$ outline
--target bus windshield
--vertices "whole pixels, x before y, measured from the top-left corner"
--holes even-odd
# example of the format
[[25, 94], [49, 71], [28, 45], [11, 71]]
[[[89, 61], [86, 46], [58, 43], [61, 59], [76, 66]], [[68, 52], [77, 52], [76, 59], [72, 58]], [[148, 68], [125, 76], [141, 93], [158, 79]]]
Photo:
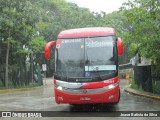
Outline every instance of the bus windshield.
[[56, 65], [55, 63], [56, 68], [55, 75], [67, 78], [93, 78], [100, 77], [102, 80], [101, 76], [103, 76], [114, 73], [117, 71], [117, 52], [116, 41], [115, 36], [105, 36], [103, 37], [93, 37], [66, 39], [59, 39], [60, 43], [56, 45], [55, 59], [56, 57]]

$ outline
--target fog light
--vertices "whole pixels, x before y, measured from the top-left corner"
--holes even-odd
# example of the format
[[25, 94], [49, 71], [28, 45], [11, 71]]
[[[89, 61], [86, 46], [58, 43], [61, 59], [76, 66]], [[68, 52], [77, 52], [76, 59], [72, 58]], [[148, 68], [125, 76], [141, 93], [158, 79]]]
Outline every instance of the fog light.
[[113, 95], [111, 95], [110, 94], [109, 99], [111, 99], [115, 96]]
[[58, 99], [61, 101], [63, 101], [63, 97], [62, 96], [58, 96]]

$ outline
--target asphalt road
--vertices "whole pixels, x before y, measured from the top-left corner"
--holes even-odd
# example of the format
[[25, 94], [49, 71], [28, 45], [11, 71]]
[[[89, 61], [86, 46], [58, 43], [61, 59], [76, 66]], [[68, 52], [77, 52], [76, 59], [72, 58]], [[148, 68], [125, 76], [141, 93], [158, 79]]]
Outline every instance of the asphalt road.
[[[133, 95], [125, 92], [124, 89], [127, 80], [121, 79], [120, 85], [121, 89], [121, 98], [119, 104], [118, 104], [114, 106], [106, 105], [107, 106], [99, 105], [87, 105], [73, 106], [66, 104], [56, 104], [54, 100], [54, 93], [53, 88], [52, 79], [47, 79], [46, 85], [43, 86], [39, 88], [26, 91], [20, 91], [5, 93], [0, 93], [0, 111], [64, 111], [73, 112], [73, 111], [78, 111], [87, 113], [94, 112], [94, 116], [99, 113], [105, 117], [100, 117], [100, 119], [105, 119], [107, 112], [114, 111], [160, 111], [160, 101], [152, 99]], [[74, 117], [69, 118], [65, 118], [65, 117], [66, 116], [62, 116], [58, 115], [60, 116], [53, 118], [55, 119], [59, 119], [59, 117], [64, 117], [64, 118], [61, 119], [69, 120]], [[146, 118], [142, 117], [141, 119], [149, 119], [147, 120], [154, 119], [159, 119], [157, 118], [151, 117]], [[92, 114], [85, 119], [91, 119]], [[92, 118], [97, 120], [97, 116]], [[116, 117], [111, 117], [111, 119], [116, 119]], [[128, 117], [124, 117], [123, 119], [128, 119]], [[82, 116], [77, 112], [79, 117]], [[122, 119], [121, 117], [118, 119]], [[76, 118], [79, 119], [81, 119], [80, 118]], [[2, 118], [5, 119], [7, 118]], [[52, 118], [47, 118], [50, 119]]]

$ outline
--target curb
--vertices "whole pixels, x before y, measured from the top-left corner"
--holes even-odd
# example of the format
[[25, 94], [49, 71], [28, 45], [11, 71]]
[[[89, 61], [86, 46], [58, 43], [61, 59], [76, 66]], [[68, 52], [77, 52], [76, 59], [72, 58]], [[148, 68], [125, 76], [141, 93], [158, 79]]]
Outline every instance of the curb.
[[0, 93], [6, 93], [11, 92], [22, 91], [26, 91], [36, 89], [42, 88], [44, 86], [39, 86], [35, 87], [27, 88], [22, 88], [12, 89], [8, 89], [0, 90]]
[[155, 94], [148, 92], [146, 92], [142, 91], [144, 92], [136, 90], [131, 88], [128, 86], [124, 88], [124, 91], [132, 94], [140, 96], [154, 99], [159, 100], [160, 100], [160, 95]]

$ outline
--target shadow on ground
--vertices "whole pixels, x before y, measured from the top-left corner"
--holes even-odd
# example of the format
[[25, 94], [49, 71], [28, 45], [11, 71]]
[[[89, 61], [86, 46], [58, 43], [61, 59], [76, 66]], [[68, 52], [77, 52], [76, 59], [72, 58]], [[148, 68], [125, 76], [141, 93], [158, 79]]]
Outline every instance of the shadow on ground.
[[85, 104], [81, 105], [70, 105], [70, 111], [73, 112], [108, 112], [117, 111], [117, 105], [107, 104]]

